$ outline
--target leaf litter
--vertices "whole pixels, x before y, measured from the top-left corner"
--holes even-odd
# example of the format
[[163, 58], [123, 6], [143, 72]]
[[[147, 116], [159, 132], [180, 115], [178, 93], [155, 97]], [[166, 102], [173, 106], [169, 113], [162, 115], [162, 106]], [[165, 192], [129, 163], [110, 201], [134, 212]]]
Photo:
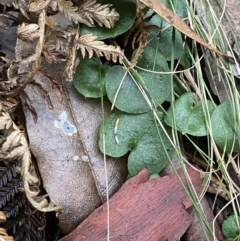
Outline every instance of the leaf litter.
[[[114, 10], [109, 10], [110, 5], [104, 5], [96, 4], [96, 1], [83, 1], [83, 3], [78, 9], [69, 1], [58, 0], [54, 1], [51, 0], [47, 1], [33, 1], [29, 6], [25, 1], [14, 3], [14, 7], [19, 9], [26, 18], [31, 18], [29, 12], [40, 12], [39, 17], [38, 24], [22, 24], [18, 29], [18, 46], [21, 46], [21, 41], [29, 42], [34, 47], [24, 53], [24, 49], [16, 49], [18, 60], [6, 60], [9, 70], [3, 86], [3, 95], [12, 98], [16, 97], [27, 86], [29, 90], [29, 95], [36, 93], [28, 84], [34, 84], [36, 77], [39, 77], [45, 62], [49, 63], [66, 62], [65, 75], [71, 79], [76, 67], [73, 60], [80, 61], [77, 55], [77, 49], [81, 50], [82, 57], [88, 54], [89, 58], [95, 55], [99, 57], [103, 56], [108, 60], [117, 61], [121, 62], [124, 57], [123, 51], [117, 46], [106, 45], [104, 42], [97, 40], [97, 36], [87, 34], [80, 36], [76, 32], [72, 27], [66, 28], [63, 30], [57, 29], [51, 18], [46, 16], [45, 8], [49, 5], [53, 11], [59, 11], [64, 13], [66, 17], [76, 23], [78, 22], [93, 26], [95, 20], [99, 26], [104, 25], [111, 28], [116, 20], [120, 19], [118, 15]], [[204, 42], [178, 17], [163, 5], [156, 1], [141, 1], [158, 13], [180, 31], [209, 49], [222, 56], [229, 58], [229, 57]], [[22, 173], [31, 181], [35, 186], [38, 180], [34, 175], [28, 173], [31, 165], [30, 156], [26, 157], [30, 152], [25, 138], [20, 140], [21, 145], [16, 147], [14, 151], [9, 151], [9, 156], [3, 151], [2, 153], [5, 158], [12, 158], [16, 155], [23, 155], [20, 148], [23, 144], [26, 155], [23, 157], [27, 160], [26, 171]], [[60, 105], [64, 103], [64, 98], [49, 98], [48, 94], [53, 90], [50, 88], [44, 93], [44, 84], [41, 82], [38, 86], [40, 91], [50, 107], [50, 100], [52, 105]], [[121, 126], [123, 118], [119, 118], [121, 124], [118, 123], [117, 131], [114, 130], [114, 122], [112, 130], [113, 136], [118, 137], [118, 146], [121, 142]], [[146, 43], [145, 39], [146, 35], [143, 35], [139, 43], [140, 49], [137, 59], [141, 56], [144, 47]], [[25, 101], [29, 104], [29, 108], [33, 113], [37, 107], [33, 107], [37, 102], [28, 100], [28, 95], [22, 94], [26, 96]], [[44, 207], [47, 212], [46, 206], [59, 210], [59, 207], [55, 206], [47, 201], [43, 206], [39, 205], [39, 209]], [[47, 200], [43, 196], [38, 200], [30, 196], [28, 197], [33, 203], [37, 200], [40, 201]], [[36, 117], [42, 110], [36, 112], [34, 122], [39, 123]], [[58, 89], [57, 93], [63, 95], [66, 91]], [[38, 191], [32, 192], [34, 197], [38, 196]], [[53, 88], [57, 87], [56, 82], [51, 82]], [[54, 114], [55, 119], [62, 115]], [[83, 158], [83, 161], [88, 162], [89, 158]], [[54, 107], [53, 113], [59, 109]], [[34, 117], [30, 113], [29, 118]], [[62, 129], [69, 127], [69, 124]], [[71, 48], [66, 47], [70, 44]], [[7, 24], [2, 26], [6, 28]], [[132, 64], [135, 65], [135, 59]], [[68, 226], [65, 231], [68, 232]], [[28, 187], [29, 183], [24, 186]], [[74, 123], [71, 120], [70, 124]]]

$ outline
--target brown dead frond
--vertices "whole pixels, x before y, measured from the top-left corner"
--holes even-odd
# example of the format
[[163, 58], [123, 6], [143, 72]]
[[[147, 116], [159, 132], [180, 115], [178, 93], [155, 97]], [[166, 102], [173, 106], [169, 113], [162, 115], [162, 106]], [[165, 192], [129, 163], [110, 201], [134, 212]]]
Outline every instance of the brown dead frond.
[[126, 33], [124, 41], [124, 45], [126, 46], [131, 36], [132, 40], [132, 49], [135, 49], [135, 46], [138, 45], [138, 48], [132, 60], [131, 61], [131, 67], [134, 67], [137, 63], [138, 60], [141, 56], [147, 43], [147, 38], [149, 34], [149, 30], [152, 29], [156, 29], [157, 27], [158, 26], [148, 25], [147, 24], [152, 17], [152, 15], [146, 18], [145, 17], [146, 14], [149, 9], [148, 7], [141, 8], [140, 4], [137, 0], [137, 18], [134, 23], [130, 30]]
[[24, 133], [15, 124], [12, 120], [8, 113], [4, 112], [4, 111], [0, 102], [0, 129], [2, 134], [0, 140], [0, 157], [3, 161], [7, 162], [11, 161], [15, 161], [17, 160], [22, 162], [21, 169], [21, 174], [23, 181], [24, 190], [28, 199], [33, 206], [37, 209], [44, 212], [49, 211], [59, 211], [60, 207], [56, 206], [52, 203], [47, 201], [46, 196], [38, 196], [40, 191], [38, 187], [39, 185], [39, 180], [35, 174], [34, 167], [31, 160], [31, 153]]
[[[41, 54], [43, 46], [44, 39], [45, 23], [45, 10], [39, 16], [39, 20], [38, 24], [27, 24], [23, 23], [23, 24], [19, 26], [17, 33], [18, 34], [19, 52], [17, 58], [18, 60], [11, 61], [11, 63], [7, 71], [7, 78], [1, 83], [1, 87], [0, 96], [7, 97], [11, 97], [16, 96], [19, 92], [25, 88], [27, 84], [31, 82], [35, 73], [39, 68], [41, 64]], [[24, 41], [29, 41], [33, 42], [35, 39], [35, 44], [33, 49], [29, 48], [28, 51], [23, 51], [21, 45], [21, 41], [26, 42]]]
[[83, 17], [78, 13], [78, 8], [73, 6], [73, 3], [71, 1], [61, 0], [52, 0], [50, 4], [51, 7], [54, 11], [58, 10], [64, 14], [68, 19], [74, 21], [72, 22], [76, 23], [76, 24], [80, 22], [81, 23], [87, 24], [87, 23]]
[[94, 26], [94, 21], [98, 23], [99, 26], [104, 26], [108, 28], [112, 28], [114, 26], [115, 20], [116, 22], [119, 18], [119, 15], [115, 10], [110, 8], [112, 5], [110, 4], [105, 4], [95, 3], [98, 1], [94, 0], [85, 0], [81, 6], [79, 8], [79, 12], [82, 17], [86, 19], [90, 26]]
[[27, 14], [28, 10], [28, 6], [29, 2], [28, 0], [24, 0], [22, 1], [13, 1], [13, 3], [12, 3], [14, 8], [17, 9], [19, 9], [23, 16], [24, 16], [28, 19], [30, 19], [28, 13]]
[[66, 61], [68, 58], [70, 52], [71, 46], [70, 48], [70, 43], [72, 36], [68, 31], [68, 28], [64, 29], [61, 28], [57, 21], [54, 17], [49, 17], [47, 18], [46, 18], [45, 39], [44, 45], [42, 51], [43, 56], [44, 56], [48, 63]]
[[106, 45], [103, 41], [98, 41], [96, 36], [92, 34], [86, 34], [84, 35], [79, 37], [76, 42], [77, 49], [80, 49], [83, 58], [85, 58], [88, 52], [89, 59], [90, 58], [92, 58], [94, 54], [98, 57], [102, 57], [103, 55], [107, 60], [111, 60], [114, 62], [120, 61], [120, 64], [123, 58], [123, 52], [120, 48], [119, 46]]
[[46, 8], [49, 4], [51, 0], [38, 0], [36, 1], [32, 1], [28, 6], [28, 10], [31, 12], [39, 12], [45, 9], [46, 9]]
[[8, 235], [6, 230], [4, 228], [0, 228], [0, 240], [3, 241], [14, 241], [13, 237]]

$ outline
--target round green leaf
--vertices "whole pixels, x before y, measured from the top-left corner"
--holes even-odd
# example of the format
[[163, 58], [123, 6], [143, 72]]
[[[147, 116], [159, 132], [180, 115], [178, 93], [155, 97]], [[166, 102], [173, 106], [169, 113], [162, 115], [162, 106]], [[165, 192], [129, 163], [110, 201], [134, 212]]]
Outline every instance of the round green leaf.
[[76, 71], [73, 78], [73, 83], [78, 92], [85, 96], [85, 97], [96, 98], [100, 97], [106, 94], [104, 78], [105, 74], [110, 67], [107, 65], [102, 65], [99, 59], [95, 58], [90, 58], [92, 59], [83, 59], [79, 65], [77, 66]]
[[[234, 239], [235, 240], [238, 236], [239, 238], [240, 233], [239, 226], [237, 224], [236, 216], [234, 215], [229, 216], [226, 220], [225, 219], [222, 225], [222, 230], [225, 237], [226, 238]], [[238, 221], [240, 224], [240, 217], [238, 216], [239, 221]]]
[[[164, 120], [166, 124], [173, 127], [174, 125], [173, 126], [174, 121], [175, 121], [177, 129], [182, 132], [185, 133], [195, 136], [203, 136], [207, 135], [207, 131], [205, 117], [202, 106], [201, 102], [194, 104], [193, 97], [193, 93], [191, 92], [187, 92], [184, 94], [174, 102], [174, 108], [171, 106], [167, 112], [166, 116], [165, 116]], [[212, 113], [214, 109], [214, 105], [211, 101], [207, 101], [208, 107], [210, 114]]]
[[[126, 72], [121, 66], [115, 66], [108, 70], [105, 76], [106, 86], [106, 90], [109, 100], [113, 102], [118, 88], [121, 82], [122, 82], [119, 93], [118, 93], [115, 105], [119, 110], [129, 113], [143, 113], [151, 110], [142, 94], [129, 74], [127, 73], [123, 81], [123, 78]], [[138, 70], [139, 75], [143, 78], [148, 93], [150, 98], [158, 105], [159, 105], [169, 98], [171, 91], [171, 76], [163, 74], [158, 74], [142, 70]], [[164, 72], [170, 72], [166, 61], [164, 57], [159, 53], [152, 48], [146, 47], [143, 54], [141, 58], [138, 62], [138, 66], [152, 70]]]
[[113, 0], [101, 0], [97, 1], [100, 3], [107, 4], [112, 4], [112, 7], [116, 9], [120, 16], [119, 20], [115, 22], [115, 24], [113, 28], [109, 29], [105, 27], [101, 27], [96, 24], [96, 26], [94, 27], [89, 27], [85, 25], [82, 24], [80, 29], [80, 33], [81, 35], [89, 33], [96, 35], [98, 40], [101, 40], [109, 38], [113, 38], [121, 34], [126, 32], [127, 30], [131, 28], [135, 20], [136, 14], [136, 4], [134, 0], [123, 0], [119, 1]]
[[239, 152], [240, 150], [240, 145], [239, 141], [240, 135], [240, 125], [239, 121], [237, 117], [238, 113], [235, 113], [233, 106], [233, 103], [229, 100], [227, 100], [217, 107], [214, 111], [211, 117], [212, 129], [213, 133], [213, 137], [218, 146], [227, 151], [231, 151], [233, 146], [233, 151], [235, 152]]
[[114, 66], [108, 70], [105, 76], [104, 81], [106, 81], [106, 85], [105, 86], [107, 94], [108, 97], [111, 102], [113, 102], [118, 88], [123, 78], [123, 81], [119, 92], [118, 93], [115, 105], [118, 109], [128, 113], [141, 113], [145, 112], [150, 111], [150, 108], [145, 100], [142, 95], [140, 91], [130, 76], [131, 75], [124, 73], [127, 71], [121, 66]]
[[[173, 153], [174, 149], [166, 136], [161, 129], [156, 126], [155, 123], [152, 112], [137, 115], [133, 115], [119, 112], [109, 116], [101, 127], [99, 146], [101, 151], [103, 152], [103, 137], [101, 133], [105, 132], [105, 151], [107, 155], [114, 157], [120, 157], [131, 151], [128, 160], [128, 169], [131, 176], [135, 175], [144, 168], [147, 168], [151, 174], [156, 174], [166, 166]], [[119, 119], [118, 129], [114, 131], [115, 126], [118, 119]]]
[[[169, 74], [164, 74], [164, 72], [170, 72], [170, 70], [167, 62], [164, 56], [157, 51], [153, 48], [149, 47], [145, 47], [143, 53], [141, 57], [138, 61], [137, 65], [142, 68], [145, 69], [152, 71], [152, 72], [147, 71], [140, 69], [138, 71], [139, 75], [141, 76], [144, 81], [147, 88], [150, 99], [151, 99], [158, 105], [162, 104], [165, 100], [169, 99], [171, 94], [171, 75]], [[163, 72], [163, 74], [154, 73], [154, 71], [159, 72]]]
[[163, 30], [163, 31], [150, 42], [148, 46], [150, 46], [157, 50], [165, 57], [167, 61], [170, 61], [171, 59], [172, 51], [174, 54], [174, 59], [179, 59], [183, 53], [184, 48], [183, 47], [183, 43], [181, 34], [178, 30], [174, 30], [175, 32], [175, 39], [173, 43], [173, 27], [169, 27]]

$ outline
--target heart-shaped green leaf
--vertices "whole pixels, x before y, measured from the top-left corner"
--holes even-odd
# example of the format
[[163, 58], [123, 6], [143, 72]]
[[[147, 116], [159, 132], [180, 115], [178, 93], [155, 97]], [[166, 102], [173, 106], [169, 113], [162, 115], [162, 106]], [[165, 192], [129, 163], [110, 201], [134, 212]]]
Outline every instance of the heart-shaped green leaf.
[[105, 88], [106, 88], [107, 95], [110, 101], [113, 103], [116, 94], [119, 86], [121, 82], [120, 90], [117, 95], [117, 99], [116, 100], [115, 105], [118, 109], [128, 113], [141, 113], [145, 112], [150, 111], [150, 108], [145, 100], [142, 95], [140, 91], [130, 76], [122, 66], [117, 65], [109, 69], [106, 74], [105, 77], [104, 81], [106, 82]]
[[240, 232], [238, 224], [240, 221], [240, 216], [237, 216], [237, 220], [235, 215], [231, 215], [225, 220], [224, 221], [222, 225], [222, 230], [225, 237], [225, 238], [230, 239], [236, 239], [238, 237], [239, 239]]
[[[160, 127], [156, 125], [152, 112], [136, 115], [119, 112], [109, 116], [104, 122], [104, 126], [101, 125], [99, 146], [101, 151], [104, 152], [103, 143], [103, 137], [101, 133], [105, 133], [105, 153], [110, 156], [115, 157], [120, 157], [131, 151], [128, 160], [128, 169], [131, 176], [135, 175], [144, 168], [147, 168], [150, 172], [150, 174], [156, 174], [166, 166], [172, 155], [174, 150], [170, 142]], [[116, 123], [119, 122], [116, 129]]]
[[[133, 80], [128, 73], [125, 75], [126, 71], [120, 66], [114, 66], [113, 68], [109, 69], [105, 76], [106, 86], [106, 90], [109, 100], [113, 102], [120, 84], [122, 82], [119, 93], [118, 93], [115, 105], [119, 110], [129, 113], [143, 113], [151, 110], [150, 108], [140, 91]], [[147, 93], [152, 100], [158, 105], [159, 105], [169, 98], [171, 91], [171, 76], [168, 74], [161, 74], [153, 73], [152, 70], [162, 72], [168, 72], [170, 71], [167, 63], [164, 57], [157, 51], [150, 47], [146, 47], [142, 56], [138, 62], [138, 66], [151, 71], [146, 71], [139, 69], [138, 71], [145, 83], [147, 89]]]
[[174, 35], [175, 33], [174, 40], [173, 42], [173, 27], [169, 27], [165, 29], [164, 29], [159, 35], [152, 39], [148, 46], [153, 47], [153, 48], [158, 50], [166, 59], [168, 61], [172, 60], [171, 59], [172, 51], [174, 54], [174, 59], [176, 59], [180, 58], [183, 53], [184, 48], [181, 34], [178, 30], [174, 30]]
[[[201, 101], [195, 104], [194, 103], [193, 96], [193, 92], [186, 92], [186, 93], [176, 100], [174, 104], [174, 108], [171, 106], [167, 112], [167, 113], [164, 119], [165, 123], [170, 126], [175, 126], [173, 125], [174, 121], [175, 121], [177, 129], [182, 132], [188, 134], [195, 136], [203, 136], [207, 135], [206, 121]], [[214, 105], [211, 101], [207, 101], [208, 109], [210, 114], [212, 113], [214, 109]]]
[[83, 96], [93, 98], [97, 98], [102, 96], [106, 94], [104, 78], [105, 74], [110, 67], [107, 65], [102, 65], [102, 64], [99, 59], [95, 58], [90, 58], [92, 59], [83, 59], [76, 69], [76, 71], [73, 78], [73, 82], [75, 87]]
[[240, 151], [240, 125], [239, 121], [237, 117], [238, 113], [235, 112], [233, 103], [229, 100], [227, 100], [217, 107], [214, 111], [211, 117], [211, 121], [213, 134], [213, 137], [215, 141], [221, 148], [226, 150], [227, 151], [231, 151], [233, 146], [233, 151], [238, 152]]
[[89, 27], [85, 25], [82, 24], [80, 30], [80, 34], [82, 35], [86, 34], [91, 33], [96, 36], [98, 40], [101, 40], [109, 38], [113, 38], [121, 34], [126, 32], [129, 28], [130, 29], [133, 24], [135, 20], [136, 12], [136, 4], [134, 0], [123, 0], [119, 1], [113, 0], [98, 0], [99, 3], [108, 4], [112, 4], [112, 7], [116, 9], [120, 16], [119, 20], [115, 22], [115, 24], [113, 28], [109, 29], [105, 27], [101, 27], [96, 24], [96, 26], [94, 27]]

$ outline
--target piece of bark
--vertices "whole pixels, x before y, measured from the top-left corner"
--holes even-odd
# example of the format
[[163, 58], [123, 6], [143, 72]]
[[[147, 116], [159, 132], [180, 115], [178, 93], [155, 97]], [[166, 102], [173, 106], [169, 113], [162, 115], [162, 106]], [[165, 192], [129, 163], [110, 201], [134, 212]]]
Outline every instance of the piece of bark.
[[[155, 241], [176, 240], [181, 237], [186, 230], [191, 221], [191, 216], [186, 210], [192, 205], [185, 191], [175, 173], [167, 176], [151, 180], [148, 180], [148, 172], [145, 168], [136, 176], [127, 181], [117, 193], [111, 198], [109, 203], [110, 231], [110, 241], [126, 241], [130, 240], [139, 241]], [[73, 241], [96, 240], [101, 241], [107, 239], [107, 206], [106, 203], [97, 209], [86, 219], [79, 225], [79, 227], [70, 234], [61, 239], [61, 241]], [[191, 168], [188, 168], [188, 173], [197, 192], [201, 189], [200, 173]], [[186, 181], [181, 169], [177, 169], [177, 173], [185, 185]]]
[[[196, 241], [194, 240], [201, 241], [205, 241], [206, 239], [203, 232], [202, 227], [201, 227], [197, 216], [195, 211], [193, 215], [192, 221], [185, 234], [184, 237], [187, 241]], [[206, 197], [203, 197], [201, 201], [201, 205], [202, 211], [208, 223], [209, 227], [213, 228], [212, 227], [212, 225], [214, 218], [214, 216], [209, 204], [206, 199]], [[176, 169], [180, 167], [180, 162], [178, 157], [175, 153], [172, 159], [171, 165], [169, 164], [161, 171], [161, 175], [168, 175], [172, 173], [173, 173], [173, 166], [175, 170]], [[219, 241], [225, 240], [224, 239], [224, 238], [220, 227], [216, 221], [215, 222], [215, 234]], [[213, 240], [211, 238], [211, 234], [209, 234], [207, 229], [206, 231], [208, 234], [209, 240]], [[183, 151], [181, 154], [185, 159], [186, 157]]]

